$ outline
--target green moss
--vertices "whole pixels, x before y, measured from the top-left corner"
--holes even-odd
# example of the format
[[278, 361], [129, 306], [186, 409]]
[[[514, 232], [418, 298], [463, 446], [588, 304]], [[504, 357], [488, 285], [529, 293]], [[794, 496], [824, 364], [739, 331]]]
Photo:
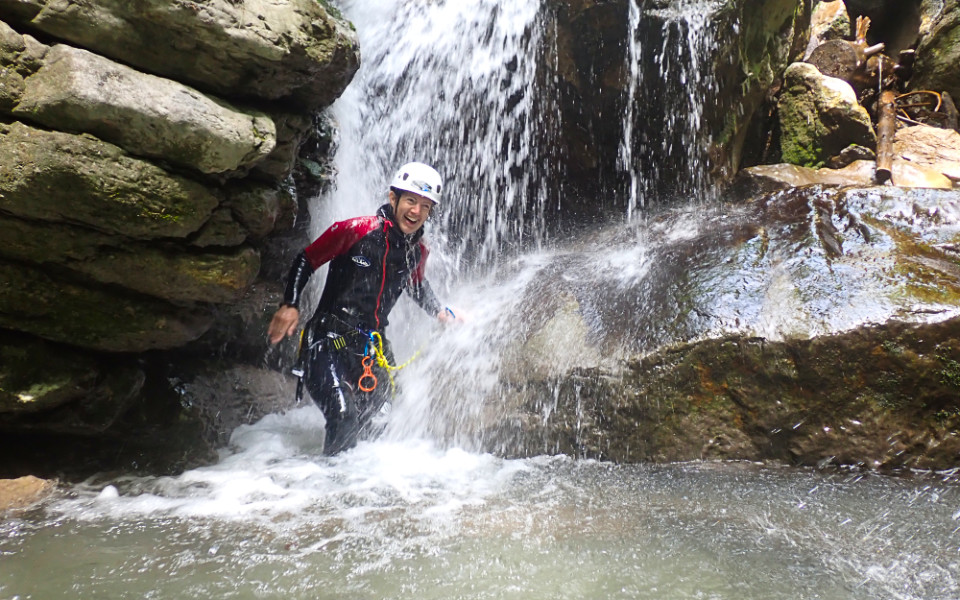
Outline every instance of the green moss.
[[938, 372], [940, 382], [949, 386], [960, 389], [960, 363], [952, 358], [942, 353], [937, 353], [937, 359], [943, 366]]

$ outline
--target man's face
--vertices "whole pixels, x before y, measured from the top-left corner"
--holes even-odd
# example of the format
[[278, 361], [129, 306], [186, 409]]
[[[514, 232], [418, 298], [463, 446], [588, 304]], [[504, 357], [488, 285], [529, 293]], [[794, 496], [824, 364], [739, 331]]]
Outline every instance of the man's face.
[[404, 191], [398, 199], [391, 190], [390, 201], [393, 206], [396, 220], [401, 230], [405, 235], [409, 235], [419, 230], [427, 219], [434, 204], [431, 200], [415, 193]]

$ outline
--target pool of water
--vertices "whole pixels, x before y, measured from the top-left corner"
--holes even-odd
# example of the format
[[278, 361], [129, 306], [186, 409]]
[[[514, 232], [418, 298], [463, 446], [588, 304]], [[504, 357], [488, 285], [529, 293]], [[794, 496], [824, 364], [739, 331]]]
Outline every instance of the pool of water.
[[765, 599], [864, 598], [960, 598], [960, 486], [953, 475], [916, 474], [902, 478], [852, 472], [830, 473], [739, 463], [691, 463], [661, 466], [619, 465], [557, 457], [508, 460], [419, 441], [371, 441], [335, 458], [322, 457], [322, 415], [310, 406], [239, 428], [217, 464], [170, 477], [98, 477], [62, 490], [42, 507], [0, 521], [0, 598], [292, 598], [417, 599], [696, 598]]

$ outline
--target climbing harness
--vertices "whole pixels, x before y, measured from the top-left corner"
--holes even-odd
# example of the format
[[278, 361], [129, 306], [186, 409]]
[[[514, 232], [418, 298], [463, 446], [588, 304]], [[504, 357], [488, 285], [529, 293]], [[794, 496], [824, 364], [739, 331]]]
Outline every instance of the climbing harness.
[[[369, 332], [369, 339], [364, 352], [365, 356], [361, 363], [364, 367], [364, 371], [358, 383], [359, 388], [363, 391], [368, 392], [372, 391], [376, 388], [377, 380], [372, 371], [372, 364], [374, 357], [378, 366], [386, 370], [388, 374], [391, 386], [391, 393], [395, 393], [396, 387], [394, 376], [394, 371], [398, 371], [406, 367], [416, 359], [420, 353], [418, 349], [411, 358], [401, 365], [390, 365], [383, 351], [383, 339], [380, 333], [376, 331]], [[367, 384], [365, 388], [364, 382], [370, 378], [374, 379], [372, 387]]]

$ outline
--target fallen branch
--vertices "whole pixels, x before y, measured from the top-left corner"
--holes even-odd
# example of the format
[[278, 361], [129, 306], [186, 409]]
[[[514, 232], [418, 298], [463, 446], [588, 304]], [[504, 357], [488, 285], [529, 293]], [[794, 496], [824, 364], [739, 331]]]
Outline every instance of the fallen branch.
[[893, 144], [896, 131], [896, 94], [890, 90], [885, 90], [881, 93], [878, 111], [879, 115], [877, 128], [878, 134], [876, 170], [875, 177], [876, 181], [881, 184], [891, 179], [892, 175], [893, 151]]

